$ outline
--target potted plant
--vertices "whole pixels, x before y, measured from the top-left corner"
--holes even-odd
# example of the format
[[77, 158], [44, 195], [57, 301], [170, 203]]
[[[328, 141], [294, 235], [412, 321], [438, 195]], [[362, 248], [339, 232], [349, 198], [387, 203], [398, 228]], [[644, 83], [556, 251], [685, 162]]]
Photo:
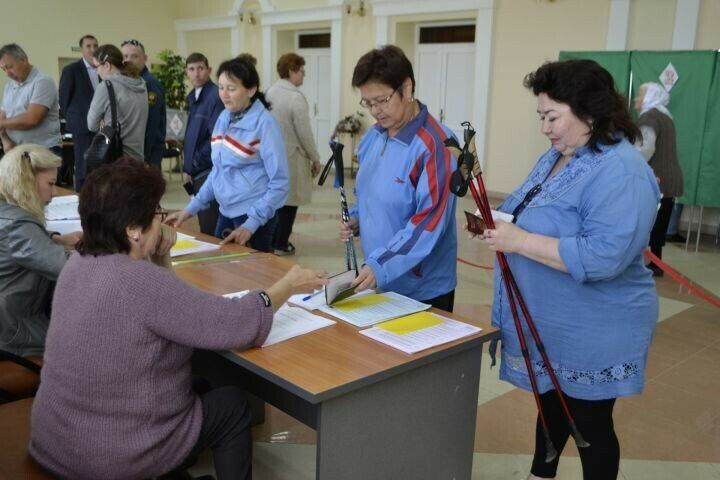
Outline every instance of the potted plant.
[[182, 141], [185, 131], [187, 121], [186, 100], [186, 96], [187, 92], [185, 84], [185, 57], [175, 54], [171, 49], [164, 49], [157, 56], [163, 63], [152, 65], [151, 70], [152, 74], [156, 77], [162, 86], [164, 91], [167, 115], [167, 125], [166, 138]]

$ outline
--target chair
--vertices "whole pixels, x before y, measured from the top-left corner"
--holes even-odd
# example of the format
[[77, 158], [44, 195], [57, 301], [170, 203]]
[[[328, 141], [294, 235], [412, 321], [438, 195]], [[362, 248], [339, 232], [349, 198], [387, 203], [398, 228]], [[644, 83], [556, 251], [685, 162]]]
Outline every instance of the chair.
[[10, 402], [33, 396], [39, 385], [41, 365], [42, 360], [38, 358], [33, 361], [0, 349], [0, 403]]
[[175, 162], [170, 161], [168, 165], [167, 172], [169, 179], [172, 180], [172, 173], [179, 173], [182, 180], [183, 145], [180, 141], [170, 139], [165, 142], [162, 158], [165, 159], [170, 159], [174, 158]]
[[29, 455], [27, 447], [30, 440], [32, 397], [21, 400], [0, 405], [0, 423], [3, 429], [3, 433], [0, 437], [0, 478], [31, 480], [51, 480], [53, 477], [43, 471]]

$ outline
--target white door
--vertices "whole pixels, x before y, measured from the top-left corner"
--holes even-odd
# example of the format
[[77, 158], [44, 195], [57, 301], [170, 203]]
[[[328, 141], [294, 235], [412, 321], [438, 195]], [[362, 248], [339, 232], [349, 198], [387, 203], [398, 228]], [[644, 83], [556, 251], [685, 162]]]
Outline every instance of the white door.
[[326, 48], [318, 49], [300, 49], [296, 52], [306, 60], [305, 68], [306, 74], [303, 85], [299, 88], [307, 98], [311, 122], [317, 147], [321, 157], [320, 161], [324, 162], [330, 155], [330, 150], [328, 144], [334, 126], [330, 124], [330, 49]]
[[419, 100], [426, 104], [430, 113], [447, 126], [454, 132], [461, 144], [463, 129], [461, 123], [465, 121], [472, 121], [473, 110], [474, 54], [474, 43], [447, 43], [445, 44], [421, 44], [416, 46], [416, 89]]

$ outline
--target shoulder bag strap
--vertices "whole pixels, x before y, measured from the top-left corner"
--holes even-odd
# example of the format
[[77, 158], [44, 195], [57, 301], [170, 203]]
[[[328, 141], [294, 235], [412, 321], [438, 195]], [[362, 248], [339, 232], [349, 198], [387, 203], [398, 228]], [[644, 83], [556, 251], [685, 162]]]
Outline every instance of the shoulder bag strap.
[[115, 131], [120, 132], [120, 127], [117, 114], [117, 104], [114, 89], [112, 84], [109, 80], [105, 80], [108, 92], [110, 102], [111, 114], [111, 125]]

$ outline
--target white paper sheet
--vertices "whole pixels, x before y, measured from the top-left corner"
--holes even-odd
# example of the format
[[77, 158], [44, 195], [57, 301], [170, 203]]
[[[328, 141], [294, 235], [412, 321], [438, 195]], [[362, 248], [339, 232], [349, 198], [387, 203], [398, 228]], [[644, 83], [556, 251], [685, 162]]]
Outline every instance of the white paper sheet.
[[79, 196], [75, 195], [67, 195], [69, 196], [54, 197], [51, 202], [46, 208], [46, 220], [79, 220], [80, 217], [78, 211]]
[[[514, 218], [513, 215], [495, 210], [491, 210], [491, 214], [493, 218], [493, 220], [502, 220], [511, 224]], [[481, 216], [479, 209], [476, 209], [475, 214], [477, 216]]]
[[312, 311], [326, 304], [324, 288], [322, 288], [312, 293], [306, 293], [293, 295], [289, 298], [288, 302]]
[[[430, 305], [425, 304], [393, 292], [385, 292], [377, 295], [385, 297], [388, 301], [350, 311], [342, 311], [332, 306], [324, 305], [318, 308], [319, 310], [347, 322], [359, 327], [367, 327], [384, 321], [422, 311], [429, 309]], [[343, 302], [355, 299], [373, 293], [372, 291], [366, 290], [350, 297]]]
[[246, 295], [250, 291], [248, 290], [244, 290], [242, 291], [225, 294], [224, 293], [223, 297], [230, 298], [241, 298]]
[[435, 315], [443, 320], [443, 323], [401, 335], [396, 334], [376, 326], [360, 331], [361, 334], [406, 353], [411, 354], [465, 337], [481, 331], [482, 329], [478, 327], [437, 315]]
[[264, 347], [278, 343], [288, 339], [308, 333], [318, 329], [333, 325], [337, 323], [332, 320], [315, 315], [301, 308], [291, 307], [285, 304], [274, 314], [273, 324], [269, 334], [265, 342], [262, 346]]
[[47, 222], [46, 229], [51, 232], [57, 232], [64, 235], [73, 232], [82, 231], [81, 223], [80, 220], [49, 220]]

